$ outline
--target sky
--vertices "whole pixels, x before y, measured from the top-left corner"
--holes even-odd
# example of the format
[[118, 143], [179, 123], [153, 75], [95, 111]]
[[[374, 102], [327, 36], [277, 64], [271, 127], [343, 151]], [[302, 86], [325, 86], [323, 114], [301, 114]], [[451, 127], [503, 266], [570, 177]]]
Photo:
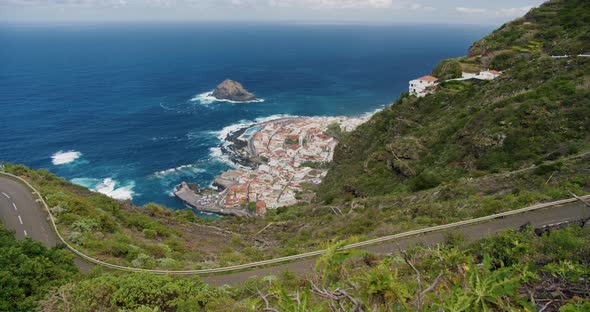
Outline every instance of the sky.
[[532, 8], [541, 4], [543, 0], [358, 0], [0, 0], [0, 22], [100, 22], [165, 21], [182, 22], [229, 21], [274, 22], [279, 21], [321, 23], [416, 23], [479, 24], [498, 25], [523, 15]]

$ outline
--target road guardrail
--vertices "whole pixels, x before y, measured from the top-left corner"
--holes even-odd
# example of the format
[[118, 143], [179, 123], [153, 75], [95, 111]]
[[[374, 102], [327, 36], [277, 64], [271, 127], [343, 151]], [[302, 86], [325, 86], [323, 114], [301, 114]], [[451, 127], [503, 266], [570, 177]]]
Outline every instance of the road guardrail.
[[[319, 250], [288, 256], [243, 264], [217, 268], [193, 270], [168, 270], [146, 269], [130, 267], [112, 264], [93, 258], [79, 251], [65, 240], [60, 233], [56, 224], [55, 219], [43, 197], [28, 181], [21, 177], [8, 173], [0, 172], [0, 174], [8, 176], [17, 179], [22, 182], [34, 192], [38, 197], [47, 211], [52, 226], [59, 239], [68, 249], [81, 258], [91, 263], [115, 270], [134, 272], [146, 272], [158, 274], [183, 275], [201, 275], [219, 273], [224, 273], [246, 269], [250, 269], [262, 266], [276, 264], [301, 259], [315, 257], [324, 254], [327, 250]], [[477, 218], [441, 225], [390, 235], [350, 244], [343, 246], [340, 250], [345, 250], [363, 247], [394, 240], [442, 230], [446, 230], [479, 223], [514, 215], [538, 210], [583, 200], [590, 199], [590, 195], [566, 199], [545, 203], [538, 204], [523, 208]]]

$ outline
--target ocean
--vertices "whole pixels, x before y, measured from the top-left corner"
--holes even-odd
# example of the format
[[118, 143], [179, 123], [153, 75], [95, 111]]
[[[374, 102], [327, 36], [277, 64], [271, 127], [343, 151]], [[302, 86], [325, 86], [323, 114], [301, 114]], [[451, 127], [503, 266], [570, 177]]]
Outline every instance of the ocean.
[[[409, 80], [428, 73], [440, 59], [464, 55], [470, 44], [491, 30], [492, 26], [406, 25], [225, 24], [129, 24], [0, 25], [0, 161], [24, 164], [33, 168], [45, 168], [73, 182], [119, 199], [130, 199], [137, 205], [153, 202], [183, 210], [184, 205], [170, 193], [181, 180], [208, 186], [219, 173], [235, 166], [218, 148], [226, 134], [245, 125], [282, 116], [354, 116], [373, 112], [390, 104], [406, 89]], [[249, 103], [218, 102], [205, 95], [226, 78], [239, 81], [262, 101]]]

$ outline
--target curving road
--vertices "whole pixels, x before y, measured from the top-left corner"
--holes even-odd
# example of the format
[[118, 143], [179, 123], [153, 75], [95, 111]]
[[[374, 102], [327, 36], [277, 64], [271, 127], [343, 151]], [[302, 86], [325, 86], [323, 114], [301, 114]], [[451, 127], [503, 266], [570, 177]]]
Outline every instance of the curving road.
[[[40, 206], [32, 192], [31, 192], [19, 182], [5, 177], [0, 177], [0, 217], [5, 227], [15, 231], [15, 238], [20, 239], [28, 237], [41, 242], [48, 247], [54, 247], [60, 242], [48, 221], [48, 213]], [[80, 270], [84, 272], [89, 270], [94, 266], [77, 257], [75, 261]]]
[[[516, 229], [527, 223], [538, 227], [582, 220], [590, 218], [590, 208], [579, 202], [553, 206], [533, 211], [492, 220], [487, 222], [462, 226], [460, 230], [467, 241], [474, 241], [509, 228]], [[203, 277], [206, 282], [218, 285], [238, 283], [245, 281], [253, 276], [277, 275], [286, 270], [298, 274], [311, 273], [315, 264], [315, 258], [309, 258], [266, 268], [259, 268], [251, 270], [223, 275], [215, 275]], [[358, 248], [378, 254], [389, 254], [399, 251], [400, 246], [403, 249], [416, 244], [432, 245], [444, 242], [446, 231], [438, 231], [387, 241], [374, 245]]]
[[[590, 208], [575, 199], [568, 199], [549, 203], [536, 205], [517, 210], [470, 220], [397, 234], [348, 245], [344, 249], [361, 248], [376, 253], [385, 254], [397, 251], [399, 247], [404, 248], [420, 242], [428, 245], [444, 241], [445, 231], [450, 229], [459, 230], [470, 240], [475, 240], [508, 228], [517, 228], [526, 223], [530, 223], [537, 227], [590, 218]], [[50, 217], [46, 211], [41, 207], [29, 189], [19, 182], [5, 177], [0, 177], [0, 215], [7, 227], [16, 231], [16, 238], [21, 239], [28, 235], [33, 239], [41, 241], [49, 247], [56, 245], [60, 240], [49, 223]], [[286, 270], [296, 273], [305, 273], [311, 271], [315, 261], [314, 256], [320, 255], [324, 251], [317, 251], [276, 259], [265, 260], [261, 262], [208, 270], [174, 271], [144, 270], [113, 265], [93, 259], [68, 246], [78, 257], [76, 262], [82, 271], [87, 271], [94, 265], [82, 260], [84, 258], [97, 264], [117, 270], [132, 271], [145, 271], [164, 274], [203, 275], [208, 273], [231, 272], [224, 275], [215, 275], [202, 277], [205, 281], [217, 285], [243, 282], [252, 276], [262, 276], [270, 274], [277, 274]], [[274, 264], [284, 262], [271, 267], [259, 267], [263, 265]], [[590, 196], [584, 196], [583, 200], [589, 200]], [[247, 269], [247, 271], [235, 272], [240, 269]], [[284, 263], [287, 260], [292, 260], [292, 262]]]
[[47, 246], [51, 247], [57, 245], [58, 240], [52, 231], [47, 219], [47, 215], [36, 202], [35, 198], [32, 193], [18, 182], [4, 178], [0, 178], [0, 215], [6, 227], [15, 231], [15, 235], [17, 239], [24, 239], [24, 237], [30, 237], [35, 240], [43, 242]]

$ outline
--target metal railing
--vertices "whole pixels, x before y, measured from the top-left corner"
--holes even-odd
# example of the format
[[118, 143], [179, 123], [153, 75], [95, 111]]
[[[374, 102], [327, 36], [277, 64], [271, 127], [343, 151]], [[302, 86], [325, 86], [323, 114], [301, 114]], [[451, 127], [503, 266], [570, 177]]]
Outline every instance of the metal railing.
[[[65, 240], [60, 233], [56, 224], [55, 219], [50, 210], [47, 204], [39, 192], [26, 180], [18, 176], [8, 173], [0, 172], [0, 174], [15, 178], [27, 185], [39, 198], [49, 215], [51, 224], [60, 241], [75, 254], [86, 261], [105, 267], [117, 270], [133, 272], [146, 272], [158, 274], [185, 275], [200, 275], [216, 273], [222, 273], [254, 268], [260, 266], [269, 265], [318, 256], [324, 254], [327, 250], [320, 250], [294, 255], [237, 265], [218, 268], [193, 270], [166, 270], [146, 269], [122, 266], [108, 263], [91, 257], [79, 251]], [[590, 195], [539, 204], [519, 209], [453, 223], [425, 228], [381, 237], [360, 242], [348, 244], [342, 247], [341, 250], [357, 248], [417, 235], [471, 225], [509, 216], [538, 210], [558, 205], [568, 204], [580, 200], [585, 200], [590, 199]]]

